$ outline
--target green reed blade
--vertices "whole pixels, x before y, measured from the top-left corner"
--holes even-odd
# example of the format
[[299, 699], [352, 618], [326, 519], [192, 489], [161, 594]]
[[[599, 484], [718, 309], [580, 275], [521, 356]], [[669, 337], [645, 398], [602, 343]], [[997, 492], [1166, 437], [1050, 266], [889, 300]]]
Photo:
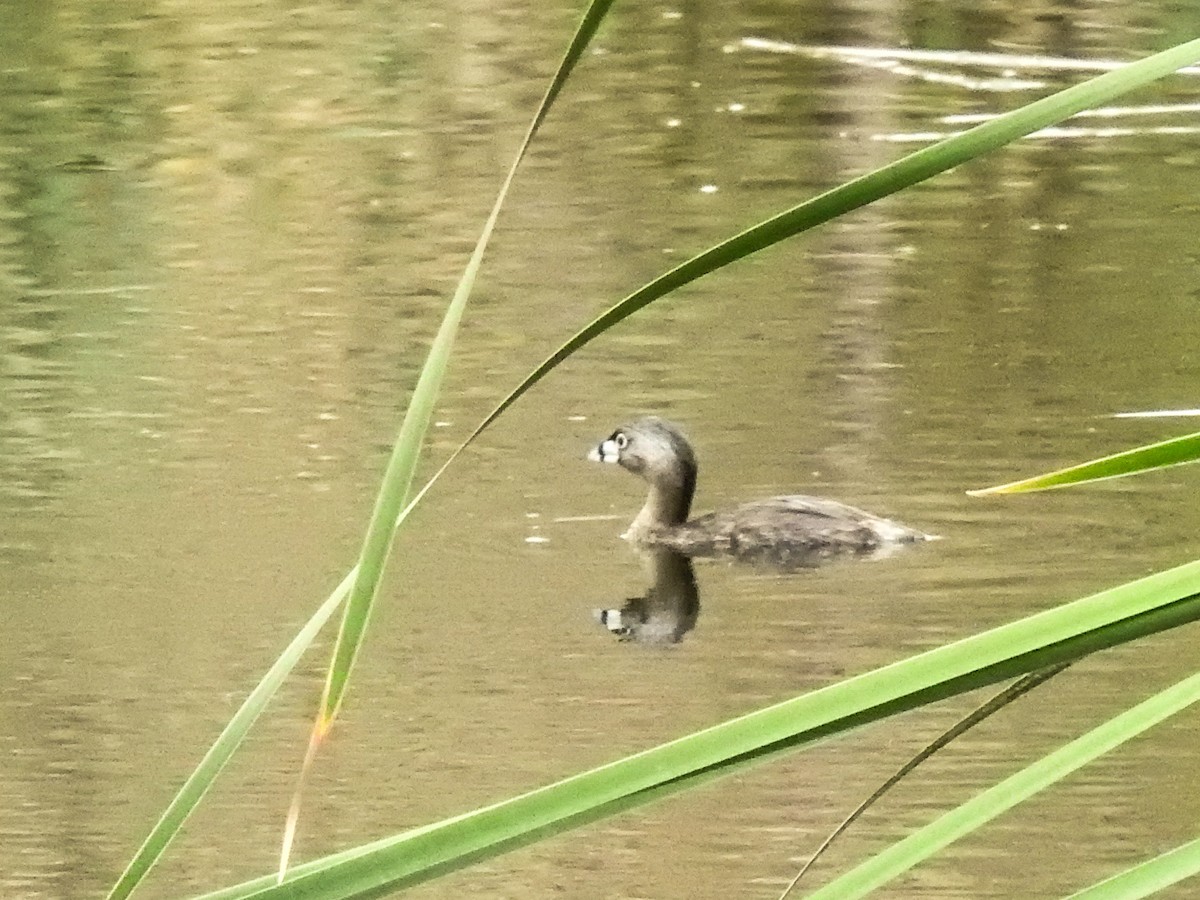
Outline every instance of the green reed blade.
[[1117, 636], [1128, 638], [1151, 623], [1160, 626], [1194, 620], [1200, 613], [1200, 565], [1197, 561], [1101, 592], [746, 715], [531, 792], [477, 810], [296, 867], [279, 887], [271, 876], [208, 895], [206, 900], [232, 900], [247, 897], [287, 897], [336, 898], [377, 896], [523, 844], [530, 833], [546, 834], [665, 795], [683, 782], [699, 782], [723, 769], [863, 724], [893, 712], [1089, 652]]
[[958, 738], [1030, 691], [1064, 672], [1075, 660], [1067, 660], [1035, 670], [1023, 675], [956, 722], [897, 769], [848, 815], [818, 846], [779, 897], [784, 900], [790, 896], [806, 874], [842, 834], [855, 822], [906, 777], [913, 773], [918, 767]]
[[363, 577], [360, 565], [355, 566], [274, 663], [180, 789], [108, 894], [109, 900], [120, 900], [130, 895], [161, 856], [213, 782], [294, 665], [341, 602], [357, 587], [358, 603], [349, 626], [344, 615], [337, 650], [327, 683], [320, 721], [327, 722], [339, 703], [369, 614], [370, 600], [376, 590], [390, 540], [401, 517], [389, 510], [398, 510], [403, 504], [412, 476], [412, 472], [459, 319], [483, 256], [483, 252], [517, 168], [554, 101], [611, 6], [613, 0], [595, 0], [588, 7], [535, 114], [445, 316], [414, 394], [414, 406], [405, 417], [363, 548], [362, 559], [372, 563], [372, 572]]
[[761, 223], [705, 251], [646, 284], [604, 312], [558, 348], [507, 394], [440, 466], [399, 514], [397, 524], [405, 519], [456, 460], [506, 410], [567, 358], [615, 325], [647, 305], [712, 272], [824, 222], [917, 183], [1088, 108], [1145, 85], [1200, 60], [1200, 39], [1192, 40], [1071, 87], [937, 143], [851, 181]]
[[1070, 116], [1152, 82], [1200, 60], [1200, 39], [1195, 39], [1071, 87], [920, 150], [844, 184], [777, 215], [697, 255], [633, 292], [587, 325], [544, 360], [495, 406], [464, 443], [464, 447], [474, 441], [497, 417], [564, 360], [615, 325], [652, 302], [701, 277], [820, 224], [927, 179]]
[[961, 837], [977, 829], [1009, 809], [1064, 778], [1095, 759], [1200, 700], [1200, 673], [1196, 673], [1113, 718], [997, 784], [900, 841], [808, 896], [808, 900], [852, 900], [865, 896]]
[[1150, 895], [1200, 873], [1200, 837], [1128, 869], [1090, 887], [1071, 895], [1067, 900], [1136, 900]]
[[363, 543], [358, 569], [340, 628], [323, 698], [320, 720], [326, 728], [340, 708], [349, 675], [363, 639], [373, 602], [411, 486], [419, 454], [448, 362], [454, 339], [489, 241], [516, 172], [546, 115], [612, 4], [613, 0], [595, 0], [589, 5], [532, 120], [518, 152], [506, 176], [477, 243], [438, 330], [412, 396], [390, 458]]
[[1128, 476], [1147, 471], [1200, 461], [1200, 432], [1128, 450], [1037, 476], [997, 486], [965, 492], [971, 496], [979, 496], [1039, 491]]
[[302, 628], [246, 699], [193, 772], [184, 783], [108, 894], [108, 900], [127, 898], [157, 861], [243, 740], [258, 717], [313, 640], [347, 595], [355, 571], [352, 570]]

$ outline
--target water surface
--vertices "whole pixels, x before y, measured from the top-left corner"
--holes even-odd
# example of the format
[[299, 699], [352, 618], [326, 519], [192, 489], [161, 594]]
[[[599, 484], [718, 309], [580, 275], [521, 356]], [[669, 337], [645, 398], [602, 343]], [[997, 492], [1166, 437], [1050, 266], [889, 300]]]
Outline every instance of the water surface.
[[[578, 355], [505, 416], [429, 498], [397, 553], [339, 730], [311, 785], [298, 850], [305, 859], [508, 796], [720, 720], [1195, 556], [1197, 472], [1186, 469], [1070, 492], [999, 501], [970, 500], [962, 492], [1189, 429], [1185, 422], [1108, 420], [1118, 410], [1197, 405], [1196, 138], [1151, 130], [1131, 134], [1030, 140], [744, 262], [637, 316]], [[0, 823], [4, 896], [83, 898], [102, 894], [251, 685], [350, 565], [407, 392], [508, 159], [576, 16], [571, 5], [265, 7], [258, 4], [29, 7], [4, 29], [5, 89], [0, 95], [0, 650]], [[791, 42], [1133, 58], [1185, 37], [1167, 4], [1101, 5], [1030, 18], [972, 4], [693, 4], [620, 7], [554, 112], [507, 209], [465, 324], [430, 452], [440, 459], [522, 374], [583, 322], [667, 266], [745, 226], [902, 152], [905, 135], [949, 129], [942, 115], [1008, 109], [1038, 92], [975, 90], [898, 71], [744, 47], [749, 35]], [[883, 778], [977, 701], [970, 698], [870, 728], [716, 785], [489, 862], [413, 892], [417, 896], [774, 897], [827, 831]], [[616, 642], [593, 614], [646, 591], [644, 571], [617, 536], [642, 499], [634, 479], [582, 459], [623, 418], [651, 411], [684, 422], [701, 456], [697, 512], [760, 495], [800, 491], [830, 495], [943, 535], [945, 540], [886, 560], [789, 575], [710, 562], [696, 565], [699, 615], [678, 644]], [[965, 841], [889, 889], [892, 897], [1056, 896], [1193, 836], [1195, 717], [1181, 716]], [[1193, 669], [1187, 630], [1087, 660], [956, 744], [858, 825], [813, 876], [834, 872]], [[305, 662], [146, 887], [145, 897], [182, 896], [269, 870], [324, 664], [321, 651]], [[1194, 103], [1196, 81], [1182, 76], [1134, 100]], [[1053, 87], [1080, 76], [1054, 71], [1020, 71]]]

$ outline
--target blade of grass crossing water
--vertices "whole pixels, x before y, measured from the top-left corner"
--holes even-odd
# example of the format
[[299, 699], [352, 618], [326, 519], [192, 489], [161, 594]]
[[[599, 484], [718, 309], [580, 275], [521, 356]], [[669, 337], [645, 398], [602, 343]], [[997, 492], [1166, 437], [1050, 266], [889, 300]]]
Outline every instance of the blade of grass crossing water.
[[956, 739], [1034, 688], [1058, 675], [1073, 663], [1062, 662], [1025, 675], [971, 712], [911, 758], [853, 810], [821, 843], [781, 894], [779, 900], [787, 900], [801, 880], [838, 837], [897, 784], [925, 761]]
[[184, 783], [108, 894], [108, 900], [122, 900], [130, 895], [160, 857], [240, 744], [260, 714], [313, 640], [347, 595], [355, 572], [351, 571], [303, 627], [239, 708], [197, 767]]
[[[129, 896], [155, 864], [211, 785], [300, 657], [348, 594], [358, 579], [359, 567], [355, 566], [297, 635], [253, 690], [178, 792], [107, 895], [110, 900], [120, 900]], [[494, 226], [499, 208], [518, 164], [525, 154], [534, 135], [611, 5], [612, 0], [602, 0], [589, 6], [531, 124], [485, 228], [484, 242]], [[478, 247], [468, 266], [463, 280], [473, 280], [483, 254]], [[344, 673], [340, 685], [344, 690]]]
[[966, 492], [971, 496], [980, 496], [1038, 491], [1123, 477], [1149, 471], [1200, 461], [1200, 432], [1186, 435], [1128, 450], [1041, 475], [997, 486]]
[[1200, 874], [1200, 837], [1072, 895], [1066, 900], [1137, 900]]
[[1114, 718], [989, 789], [887, 849], [809, 896], [807, 900], [854, 900], [875, 890], [929, 856], [1093, 760], [1200, 700], [1200, 672], [1185, 679]]
[[286, 872], [299, 812], [301, 789], [317, 751], [337, 715], [364, 638], [376, 596], [406, 504], [422, 446], [450, 358], [454, 340], [494, 228], [517, 171], [545, 117], [611, 5], [612, 0], [595, 0], [587, 9], [542, 100], [509, 169], [433, 341], [415, 387], [390, 456], [360, 552], [357, 569], [340, 626], [320, 704], [298, 781], [298, 787], [287, 816], [280, 855], [279, 878]]
[[210, 900], [254, 897], [338, 898], [381, 895], [520, 845], [525, 835], [567, 823], [593, 821], [592, 810], [619, 810], [662, 795], [680, 782], [697, 779], [696, 783], [734, 767], [923, 703], [1069, 659], [1111, 643], [1111, 633], [1125, 638], [1148, 622], [1178, 624], [1200, 615], [1200, 560], [1081, 599], [757, 711], [511, 799], [296, 867], [281, 886], [273, 887], [274, 879], [260, 879], [209, 895]]
[[836, 217], [901, 190], [1093, 106], [1150, 83], [1200, 59], [1200, 38], [1177, 46], [1059, 92], [904, 157], [775, 216], [699, 254], [633, 292], [588, 324], [549, 356], [497, 404], [431, 480], [438, 478], [456, 457], [518, 399], [567, 358], [618, 323], [654, 301], [706, 275]]
[[343, 619], [322, 709], [322, 719], [327, 722], [336, 716], [369, 616], [370, 608], [388, 556], [413, 477], [419, 453], [446, 368], [455, 335], [501, 209], [518, 168], [549, 109], [610, 7], [613, 0], [596, 0], [588, 8], [514, 159], [434, 340], [400, 429], [360, 554], [359, 567]]

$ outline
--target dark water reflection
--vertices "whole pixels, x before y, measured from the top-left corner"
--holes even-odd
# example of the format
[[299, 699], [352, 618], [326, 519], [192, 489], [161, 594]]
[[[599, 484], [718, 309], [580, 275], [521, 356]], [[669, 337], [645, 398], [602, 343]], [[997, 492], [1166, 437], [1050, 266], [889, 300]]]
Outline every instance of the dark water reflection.
[[[462, 811], [958, 637], [1193, 557], [1200, 518], [1193, 470], [1009, 502], [969, 500], [963, 491], [1186, 430], [1176, 422], [1107, 420], [1116, 410], [1197, 405], [1197, 156], [1194, 136], [1134, 132], [1025, 142], [732, 268], [641, 314], [575, 358], [502, 421], [420, 511], [396, 559], [335, 744], [314, 778], [298, 851], [305, 858]], [[0, 788], [0, 895], [90, 898], [110, 882], [243, 696], [352, 560], [400, 409], [509, 156], [578, 9], [571, 5], [351, 5], [276, 7], [145, 2], [20, 4], [5, 12], [0, 128]], [[516, 379], [590, 316], [684, 256], [899, 152], [888, 137], [947, 127], [940, 116], [1010, 108], [1033, 94], [975, 92], [886, 70], [741, 49], [742, 38], [1130, 58], [1190, 35], [1190, 10], [1164, 3], [1096, 4], [1018, 14], [999, 4], [692, 4], [619, 8], [550, 120], [508, 207], [469, 312], [431, 443], [439, 459]], [[900, 762], [970, 706], [969, 698], [829, 743], [793, 759], [491, 862], [415, 892], [421, 896], [774, 896], [826, 831]], [[578, 456], [598, 425], [649, 411], [680, 419], [706, 446], [702, 509], [794, 490], [840, 498], [941, 534], [945, 540], [876, 564], [829, 566], [795, 576], [710, 562], [639, 575], [607, 515], [633, 509], [639, 488], [596, 476]], [[1194, 833], [1194, 719], [1182, 716], [910, 874], [892, 896], [1046, 896], [1064, 893]], [[940, 756], [828, 857], [830, 873], [1194, 668], [1193, 633], [1186, 629], [1089, 658]], [[287, 689], [154, 876], [145, 896], [177, 896], [269, 870], [321, 674], [318, 652]], [[651, 631], [687, 637], [666, 654], [611, 640], [589, 618], [592, 609], [635, 594]], [[1195, 101], [1196, 80], [1180, 76], [1130, 102]], [[1075, 76], [1036, 71], [1051, 86]]]
[[[621, 606], [595, 610], [595, 616], [599, 623], [620, 639], [653, 645], [676, 644], [695, 627], [700, 613], [700, 595], [692, 559], [677, 551], [662, 547], [633, 549], [633, 553], [640, 561], [648, 583], [643, 594], [625, 599]], [[913, 546], [889, 545], [870, 552], [849, 552], [834, 554], [824, 550], [800, 550], [790, 547], [782, 557], [766, 557], [761, 554], [737, 562], [766, 573], [803, 577], [803, 573], [826, 566], [859, 564], [885, 559], [900, 553], [914, 551]]]
[[644, 595], [629, 598], [618, 608], [603, 609], [597, 612], [598, 621], [621, 639], [650, 644], [676, 644], [694, 627], [700, 611], [700, 597], [691, 560], [679, 553], [665, 548], [654, 548], [638, 552], [649, 582]]

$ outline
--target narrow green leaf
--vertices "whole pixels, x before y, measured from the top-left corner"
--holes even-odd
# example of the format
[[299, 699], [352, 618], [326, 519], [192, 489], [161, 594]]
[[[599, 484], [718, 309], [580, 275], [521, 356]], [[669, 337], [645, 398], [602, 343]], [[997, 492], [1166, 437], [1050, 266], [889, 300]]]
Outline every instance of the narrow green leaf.
[[1076, 85], [918, 151], [779, 214], [703, 252], [638, 289], [584, 327], [550, 355], [504, 397], [451, 454], [399, 514], [396, 525], [404, 520], [452, 464], [499, 416], [566, 359], [600, 335], [654, 301], [710, 273], [836, 217], [929, 178], [1044, 127], [1153, 81], [1200, 60], [1200, 38]]
[[890, 776], [851, 812], [821, 843], [781, 894], [779, 900], [786, 900], [807, 872], [828, 849], [836, 839], [898, 783], [928, 759], [962, 735], [1031, 690], [1060, 674], [1074, 661], [1068, 660], [1026, 674], [965, 716], [921, 750]]
[[299, 658], [342, 601], [356, 588], [359, 603], [348, 626], [344, 615], [320, 718], [327, 722], [337, 709], [370, 611], [370, 602], [381, 576], [391, 538], [402, 517], [398, 514], [408, 491], [419, 448], [446, 365], [446, 357], [489, 238], [517, 168], [556, 97], [611, 6], [612, 0], [595, 0], [588, 7], [525, 136], [438, 333], [414, 395], [414, 405], [405, 418], [384, 479], [360, 557], [372, 565], [369, 574], [362, 578], [361, 565], [355, 565], [261, 680], [175, 796], [107, 896], [112, 900], [128, 897], [162, 855]]
[[980, 496], [1038, 491], [1128, 476], [1148, 471], [1200, 461], [1200, 433], [1193, 433], [1114, 454], [1041, 475], [997, 486], [965, 492], [971, 496]]
[[302, 628], [246, 699], [173, 799], [109, 893], [108, 900], [122, 900], [132, 892], [160, 857], [240, 744], [254, 723], [315, 637], [347, 595], [354, 574], [352, 570]]
[[514, 798], [296, 867], [279, 887], [271, 876], [209, 895], [208, 900], [259, 897], [341, 898], [371, 896], [398, 889], [525, 843], [533, 835], [543, 835], [648, 801], [837, 732], [856, 727], [898, 711], [1073, 658], [1120, 639], [1193, 620], [1200, 614], [1200, 565], [1198, 561], [1087, 597], [746, 715]]
[[505, 411], [561, 363], [597, 337], [647, 305], [701, 277], [845, 213], [868, 204], [970, 160], [1028, 134], [1153, 81], [1200, 60], [1200, 39], [1196, 39], [1076, 85], [916, 152], [807, 201], [757, 225], [705, 251], [636, 290], [603, 313], [560, 346], [504, 397], [442, 464], [398, 515], [397, 526], [405, 519], [456, 460]]
[[532, 120], [518, 152], [508, 172], [432, 344], [396, 440], [373, 511], [359, 559], [358, 570], [343, 617], [323, 697], [319, 721], [327, 727], [336, 715], [365, 633], [373, 603], [400, 522], [421, 449], [459, 325], [493, 231], [518, 168], [558, 94], [611, 6], [612, 0], [595, 0], [589, 5], [562, 60]]
[[562, 362], [604, 332], [652, 302], [701, 277], [813, 227], [927, 179], [1088, 108], [1110, 100], [1200, 60], [1200, 39], [1193, 40], [1071, 87], [920, 150], [844, 184], [773, 217], [697, 255], [630, 294], [579, 331], [520, 382], [479, 424], [462, 446], [468, 445], [512, 404]]
[[1200, 700], [1200, 673], [1196, 673], [1108, 721], [985, 791], [895, 844], [809, 896], [807, 900], [852, 900], [866, 895], [953, 842], [1142, 732]]
[[1200, 837], [1072, 895], [1066, 900], [1136, 900], [1150, 895], [1200, 873]]

